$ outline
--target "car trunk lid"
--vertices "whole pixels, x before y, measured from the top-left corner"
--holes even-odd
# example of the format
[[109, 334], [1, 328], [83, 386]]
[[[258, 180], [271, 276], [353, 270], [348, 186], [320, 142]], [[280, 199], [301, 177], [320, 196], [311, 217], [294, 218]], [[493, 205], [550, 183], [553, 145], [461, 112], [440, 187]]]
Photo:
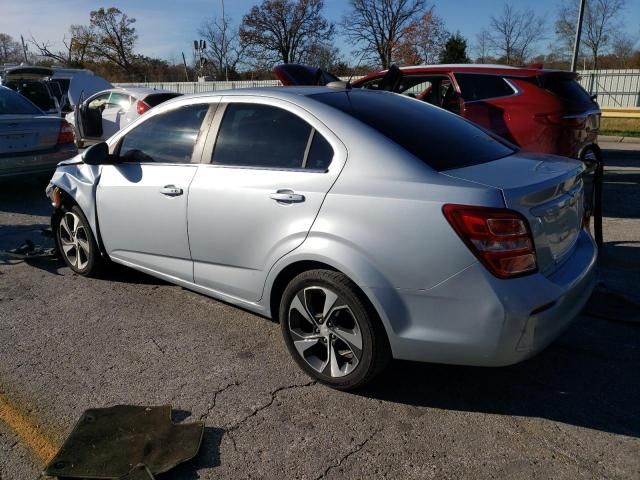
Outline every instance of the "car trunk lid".
[[585, 168], [581, 162], [561, 157], [528, 153], [520, 153], [490, 162], [467, 167], [440, 172], [448, 176], [469, 181], [502, 190], [506, 207], [517, 211], [526, 217], [530, 225], [535, 244], [539, 269], [543, 273], [549, 273], [566, 258], [572, 250], [582, 226], [584, 207], [582, 174]]
[[56, 146], [60, 129], [60, 123], [61, 119], [48, 116], [42, 116], [34, 117], [30, 115], [2, 115], [0, 118], [0, 155], [6, 156], [49, 149]]

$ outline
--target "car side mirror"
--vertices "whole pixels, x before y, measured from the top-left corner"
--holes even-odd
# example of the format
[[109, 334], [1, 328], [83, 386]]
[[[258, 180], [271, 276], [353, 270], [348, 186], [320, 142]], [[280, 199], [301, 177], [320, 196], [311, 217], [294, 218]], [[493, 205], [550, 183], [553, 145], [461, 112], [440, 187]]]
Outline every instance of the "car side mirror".
[[106, 142], [100, 142], [102, 143], [95, 144], [87, 148], [82, 154], [82, 159], [84, 163], [91, 165], [99, 165], [108, 164], [112, 163], [112, 158], [109, 153], [109, 149]]

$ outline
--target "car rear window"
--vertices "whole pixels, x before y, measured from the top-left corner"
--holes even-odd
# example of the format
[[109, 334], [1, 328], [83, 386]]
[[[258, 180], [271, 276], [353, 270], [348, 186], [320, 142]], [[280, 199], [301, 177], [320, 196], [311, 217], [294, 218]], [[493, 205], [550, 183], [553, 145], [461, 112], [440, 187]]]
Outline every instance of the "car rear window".
[[16, 81], [14, 82], [8, 82], [7, 86], [16, 91], [33, 102], [36, 105], [44, 111], [50, 110], [55, 108], [55, 103], [49, 91], [44, 83], [37, 81]]
[[315, 94], [312, 98], [350, 115], [376, 130], [404, 148], [437, 171], [447, 170], [489, 162], [512, 154], [515, 150], [471, 123], [451, 113], [418, 100], [395, 94], [383, 92], [353, 90], [348, 93], [342, 92]]
[[485, 74], [456, 73], [455, 76], [461, 91], [462, 96], [465, 101], [476, 101], [509, 96], [515, 93], [514, 89], [500, 76]]
[[166, 101], [179, 96], [182, 94], [176, 93], [161, 93], [159, 94], [151, 94], [144, 98], [144, 102], [148, 104], [149, 106], [154, 107]]
[[573, 103], [585, 104], [593, 102], [589, 94], [583, 88], [580, 84], [573, 79], [558, 75], [543, 75], [538, 77], [538, 82], [541, 87], [560, 97]]
[[42, 111], [38, 109], [35, 105], [20, 95], [5, 88], [0, 88], [0, 115], [17, 115], [21, 114], [30, 115], [43, 115]]

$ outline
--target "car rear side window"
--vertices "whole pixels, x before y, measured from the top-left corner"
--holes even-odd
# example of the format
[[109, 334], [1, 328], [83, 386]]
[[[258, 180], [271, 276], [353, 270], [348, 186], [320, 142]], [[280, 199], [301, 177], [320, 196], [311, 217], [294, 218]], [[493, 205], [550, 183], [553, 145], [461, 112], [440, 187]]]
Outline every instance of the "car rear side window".
[[197, 104], [178, 108], [174, 110], [150, 117], [124, 136], [119, 149], [121, 161], [129, 162], [190, 163], [195, 145], [204, 119], [209, 109], [209, 104]]
[[325, 139], [305, 121], [289, 111], [276, 107], [262, 104], [240, 103], [230, 103], [226, 107], [212, 156], [212, 163], [221, 165], [264, 168], [296, 169], [300, 168], [317, 169], [326, 169], [333, 155]]
[[2, 88], [0, 86], [0, 115], [19, 115], [23, 114], [28, 115], [43, 115], [42, 111], [38, 109], [35, 105], [20, 95], [8, 89]]
[[440, 171], [485, 163], [513, 154], [515, 150], [478, 127], [456, 115], [430, 105], [424, 102], [395, 94], [352, 89], [349, 93], [342, 92], [315, 94], [310, 97], [346, 113], [354, 117], [404, 148], [436, 170]]
[[515, 94], [514, 89], [509, 85], [505, 79], [499, 76], [486, 74], [472, 74], [456, 73], [455, 76], [461, 91], [462, 96], [465, 101], [475, 101], [508, 96]]

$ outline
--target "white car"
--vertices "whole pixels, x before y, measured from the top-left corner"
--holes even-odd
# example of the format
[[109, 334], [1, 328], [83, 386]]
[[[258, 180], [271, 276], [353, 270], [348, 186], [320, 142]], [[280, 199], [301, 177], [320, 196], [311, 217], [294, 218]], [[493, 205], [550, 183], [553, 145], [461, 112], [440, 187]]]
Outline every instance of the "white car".
[[99, 142], [109, 138], [121, 129], [127, 126], [154, 106], [181, 95], [181, 94], [165, 90], [132, 87], [130, 88], [115, 88], [101, 91], [76, 104], [73, 111], [66, 116], [67, 121], [74, 126], [77, 146], [82, 147], [88, 142]]

